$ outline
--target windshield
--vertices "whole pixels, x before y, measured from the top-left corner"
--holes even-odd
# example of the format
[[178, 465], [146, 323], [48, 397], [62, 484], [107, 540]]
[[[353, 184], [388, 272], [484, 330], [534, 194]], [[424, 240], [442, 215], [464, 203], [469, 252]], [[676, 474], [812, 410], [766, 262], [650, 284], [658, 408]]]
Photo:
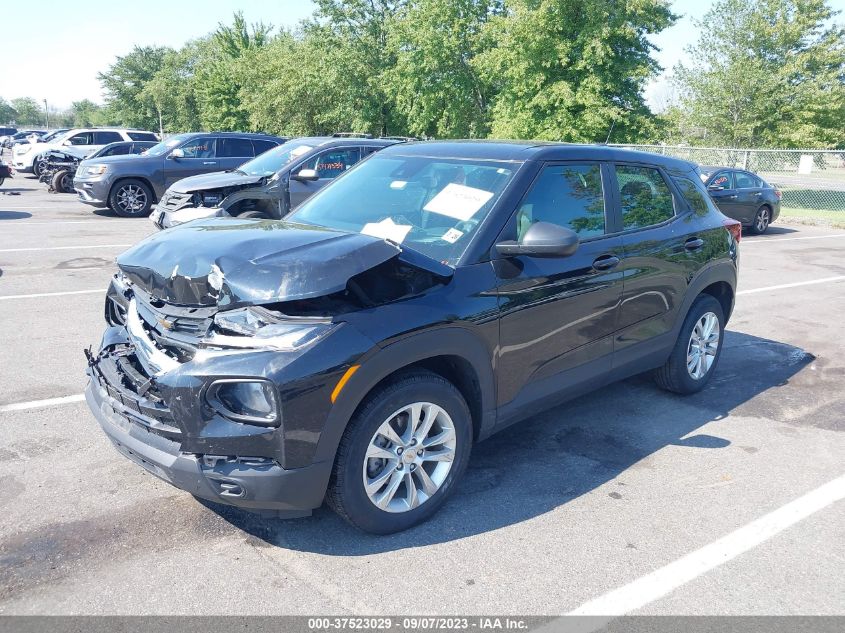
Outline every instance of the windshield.
[[65, 133], [67, 131], [59, 131], [57, 130], [43, 136], [42, 138], [42, 142], [46, 142], [51, 141], [55, 139], [60, 135]]
[[294, 140], [293, 141], [280, 145], [261, 154], [255, 158], [245, 163], [238, 168], [238, 171], [253, 176], [269, 176], [274, 174], [291, 161], [313, 149], [314, 146]]
[[497, 201], [518, 167], [518, 163], [425, 157], [377, 156], [361, 163], [346, 175], [311, 198], [285, 219], [290, 221], [376, 236], [407, 246], [443, 263], [454, 266], [466, 249], [479, 225]]
[[163, 141], [158, 143], [144, 152], [144, 155], [153, 156], [159, 156], [166, 153], [189, 138], [190, 138], [190, 135], [183, 134], [179, 135], [175, 135]]

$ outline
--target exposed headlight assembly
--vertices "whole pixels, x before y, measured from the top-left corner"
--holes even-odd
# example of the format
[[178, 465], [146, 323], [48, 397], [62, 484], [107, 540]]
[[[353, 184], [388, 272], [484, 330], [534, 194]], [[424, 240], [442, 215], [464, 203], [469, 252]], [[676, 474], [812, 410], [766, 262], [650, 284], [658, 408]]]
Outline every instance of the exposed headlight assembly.
[[107, 165], [87, 165], [83, 170], [82, 176], [96, 176], [101, 175], [107, 171]]
[[328, 334], [337, 325], [326, 319], [287, 317], [260, 307], [255, 306], [218, 313], [214, 318], [215, 332], [203, 341], [202, 347], [231, 348], [271, 349], [282, 351], [295, 351], [313, 344]]
[[224, 379], [213, 382], [206, 391], [205, 396], [206, 403], [217, 412], [227, 418], [237, 421], [261, 426], [276, 427], [281, 424], [281, 416], [275, 389], [272, 383], [264, 380], [248, 379]]

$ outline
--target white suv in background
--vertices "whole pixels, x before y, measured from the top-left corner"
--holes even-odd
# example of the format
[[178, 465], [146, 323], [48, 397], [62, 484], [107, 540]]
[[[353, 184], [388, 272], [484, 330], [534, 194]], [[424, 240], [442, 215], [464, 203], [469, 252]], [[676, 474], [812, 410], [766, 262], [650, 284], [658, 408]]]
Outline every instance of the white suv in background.
[[112, 142], [125, 141], [158, 141], [158, 137], [153, 132], [120, 128], [77, 128], [68, 131], [47, 143], [36, 142], [19, 144], [13, 148], [12, 164], [17, 171], [34, 174], [40, 177], [40, 167], [38, 158], [50, 150], [59, 150], [69, 146], [79, 147], [93, 152]]

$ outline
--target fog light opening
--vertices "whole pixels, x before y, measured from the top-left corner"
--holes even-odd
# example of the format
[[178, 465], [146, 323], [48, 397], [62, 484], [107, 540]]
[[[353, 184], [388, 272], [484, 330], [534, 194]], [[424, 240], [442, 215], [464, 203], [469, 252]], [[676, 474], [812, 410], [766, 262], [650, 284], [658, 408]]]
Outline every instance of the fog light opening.
[[281, 419], [279, 406], [275, 388], [270, 382], [261, 380], [241, 379], [216, 380], [207, 390], [205, 398], [208, 405], [221, 415], [232, 420], [261, 426], [276, 427], [280, 425]]

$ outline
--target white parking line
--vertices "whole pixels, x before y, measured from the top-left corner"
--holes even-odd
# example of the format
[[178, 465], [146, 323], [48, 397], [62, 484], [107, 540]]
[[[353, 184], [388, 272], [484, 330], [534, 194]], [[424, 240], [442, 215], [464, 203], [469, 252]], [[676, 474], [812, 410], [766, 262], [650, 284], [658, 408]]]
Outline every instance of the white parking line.
[[104, 293], [106, 289], [95, 289], [93, 290], [65, 291], [61, 292], [42, 293], [15, 295], [10, 295], [0, 296], [0, 300], [24, 299], [73, 295], [97, 293]]
[[765, 292], [790, 288], [811, 285], [833, 282], [841, 281], [845, 280], [845, 275], [836, 276], [792, 283], [783, 284], [754, 289], [742, 290], [736, 292], [737, 296], [741, 295]]
[[687, 555], [628, 584], [592, 600], [571, 611], [568, 615], [592, 615], [614, 617], [629, 613], [665, 596], [685, 584], [761, 544], [793, 525], [836, 502], [845, 499], [845, 474], [772, 512]]
[[26, 410], [84, 401], [85, 397], [84, 394], [75, 394], [75, 395], [39, 400], [0, 405], [0, 413]]
[[763, 244], [775, 242], [802, 240], [824, 239], [831, 238], [840, 238], [845, 237], [845, 233], [840, 233], [836, 234], [832, 234], [815, 236], [787, 237], [789, 238], [760, 238], [748, 240], [742, 240], [741, 247], [754, 244]]
[[46, 247], [35, 247], [6, 249], [0, 249], [0, 253], [28, 252], [39, 251], [67, 250], [82, 249], [111, 248], [125, 248], [131, 246], [131, 244], [106, 244], [102, 245], [82, 245], [68, 246]]

